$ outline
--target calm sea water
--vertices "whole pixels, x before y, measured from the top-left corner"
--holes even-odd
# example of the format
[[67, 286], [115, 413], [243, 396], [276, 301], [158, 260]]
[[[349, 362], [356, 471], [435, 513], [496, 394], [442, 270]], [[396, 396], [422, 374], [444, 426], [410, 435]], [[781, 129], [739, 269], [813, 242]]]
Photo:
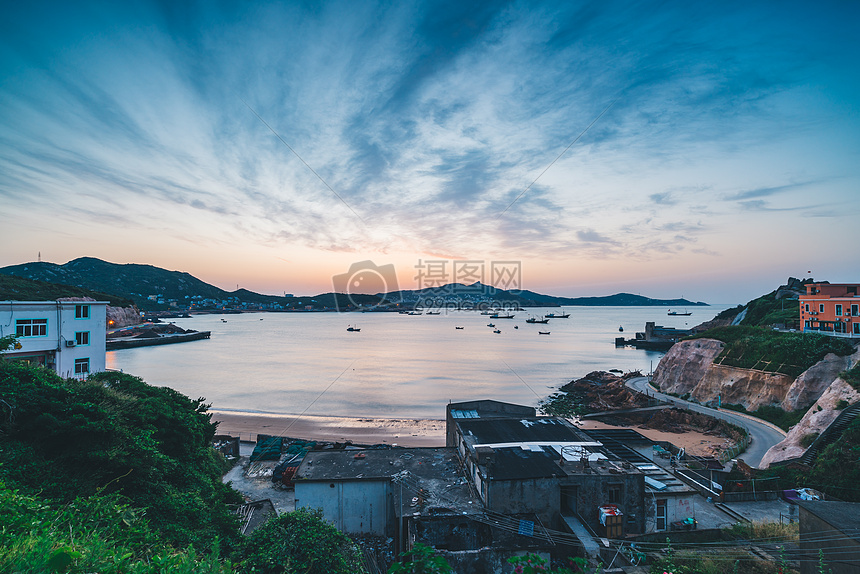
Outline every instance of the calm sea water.
[[[394, 313], [259, 313], [236, 315], [206, 315], [174, 320], [180, 327], [213, 332], [210, 340], [108, 352], [106, 366], [139, 376], [151, 384], [168, 386], [194, 398], [205, 397], [215, 409], [290, 414], [303, 413], [334, 416], [442, 418], [447, 402], [487, 398], [533, 405], [560, 386], [591, 371], [614, 369], [647, 371], [658, 363], [662, 353], [613, 346], [620, 324], [629, 339], [649, 321], [680, 328], [707, 320], [728, 306], [691, 307], [692, 317], [668, 317], [666, 307], [570, 307], [570, 319], [552, 319], [548, 325], [525, 324], [525, 318], [552, 310], [540, 309], [518, 312], [513, 320], [492, 320], [475, 312], [451, 312], [440, 315], [407, 316]], [[496, 334], [486, 325], [492, 321], [503, 332]], [[362, 329], [356, 333], [345, 331], [350, 323]], [[548, 337], [537, 332], [550, 330]]]

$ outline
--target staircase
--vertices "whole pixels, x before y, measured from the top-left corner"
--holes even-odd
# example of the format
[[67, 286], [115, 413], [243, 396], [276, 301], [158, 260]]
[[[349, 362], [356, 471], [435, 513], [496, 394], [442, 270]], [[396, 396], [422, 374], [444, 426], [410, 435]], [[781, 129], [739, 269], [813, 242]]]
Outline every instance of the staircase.
[[844, 409], [839, 415], [810, 446], [801, 457], [795, 460], [811, 466], [814, 462], [817, 456], [825, 447], [834, 442], [841, 436], [843, 432], [854, 420], [860, 412], [860, 401]]

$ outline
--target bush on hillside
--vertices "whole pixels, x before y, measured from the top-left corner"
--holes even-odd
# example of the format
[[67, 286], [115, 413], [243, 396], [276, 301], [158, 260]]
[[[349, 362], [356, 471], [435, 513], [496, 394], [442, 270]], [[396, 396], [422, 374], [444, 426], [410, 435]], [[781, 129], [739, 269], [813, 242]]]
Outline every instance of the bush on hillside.
[[358, 548], [348, 537], [323, 520], [321, 511], [300, 509], [272, 519], [247, 537], [237, 556], [237, 571], [242, 573], [279, 574], [286, 572], [300, 572], [304, 574], [359, 574], [364, 571]]
[[115, 372], [97, 373], [86, 380], [62, 379], [50, 370], [10, 361], [0, 361], [0, 437], [0, 475], [9, 485], [52, 501], [65, 502], [97, 494], [122, 494], [132, 507], [144, 508], [151, 527], [167, 541], [182, 548], [190, 543], [205, 550], [218, 538], [232, 546], [238, 539], [238, 522], [229, 505], [241, 504], [241, 495], [221, 482], [226, 462], [210, 445], [215, 429], [202, 399], [193, 400], [169, 388], [150, 386], [137, 377]]

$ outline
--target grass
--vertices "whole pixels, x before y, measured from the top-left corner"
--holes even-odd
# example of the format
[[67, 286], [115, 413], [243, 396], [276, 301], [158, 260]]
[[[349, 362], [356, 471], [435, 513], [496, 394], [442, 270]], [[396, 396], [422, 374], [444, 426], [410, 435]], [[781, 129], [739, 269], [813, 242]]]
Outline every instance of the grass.
[[801, 420], [807, 411], [802, 409], [794, 411], [785, 411], [779, 407], [771, 406], [764, 406], [752, 412], [747, 411], [742, 405], [736, 404], [723, 404], [722, 408], [751, 415], [774, 424], [783, 430], [787, 431]]
[[859, 363], [850, 369], [841, 373], [840, 372], [840, 377], [854, 388], [860, 391], [860, 363]]
[[[841, 356], [848, 355], [855, 350], [853, 345], [847, 340], [810, 333], [791, 333], [777, 332], [767, 328], [743, 326], [717, 327], [685, 339], [690, 340], [700, 338], [710, 338], [722, 341], [726, 346], [715, 360], [717, 364], [784, 374], [795, 377], [831, 353]], [[857, 384], [860, 385], [860, 372], [857, 372]]]

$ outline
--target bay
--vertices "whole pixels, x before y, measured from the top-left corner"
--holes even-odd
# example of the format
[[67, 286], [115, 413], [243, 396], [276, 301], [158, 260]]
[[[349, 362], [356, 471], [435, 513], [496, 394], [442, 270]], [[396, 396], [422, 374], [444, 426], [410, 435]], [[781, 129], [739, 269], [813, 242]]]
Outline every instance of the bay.
[[[710, 319], [729, 305], [690, 308], [692, 316], [668, 316], [666, 307], [571, 307], [569, 319], [551, 319], [548, 325], [525, 324], [525, 319], [559, 309], [531, 309], [518, 312], [513, 320], [491, 319], [476, 312], [451, 311], [438, 315], [407, 316], [394, 313], [248, 313], [237, 315], [202, 315], [172, 320], [180, 327], [213, 333], [209, 340], [107, 352], [107, 367], [139, 376], [152, 385], [168, 386], [193, 398], [204, 397], [214, 409], [244, 412], [359, 417], [443, 418], [447, 402], [488, 398], [533, 406], [560, 386], [591, 371], [612, 369], [648, 371], [657, 365], [662, 353], [614, 346], [615, 336], [633, 337], [649, 320], [665, 326], [686, 328]], [[502, 332], [496, 335], [487, 324], [493, 322]], [[361, 328], [360, 332], [346, 332], [348, 324]], [[550, 331], [551, 335], [539, 335], [537, 331]]]

